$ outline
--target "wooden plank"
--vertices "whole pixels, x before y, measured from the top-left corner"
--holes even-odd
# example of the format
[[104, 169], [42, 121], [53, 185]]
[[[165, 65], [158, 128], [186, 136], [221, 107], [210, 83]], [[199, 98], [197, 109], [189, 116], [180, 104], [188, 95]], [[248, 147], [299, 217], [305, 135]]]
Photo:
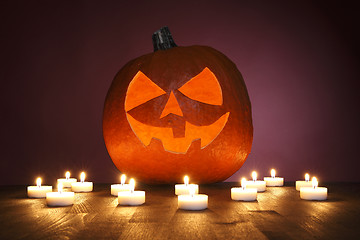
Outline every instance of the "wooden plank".
[[221, 183], [200, 186], [200, 192], [208, 194], [209, 198], [209, 209], [197, 212], [177, 210], [177, 198], [174, 194], [174, 186], [157, 186], [139, 185], [146, 193], [146, 204], [134, 207], [117, 205], [117, 198], [110, 195], [110, 184], [96, 184], [94, 193], [77, 193], [74, 206], [51, 208], [47, 207], [44, 199], [30, 199], [26, 197], [26, 186], [0, 186], [0, 239], [133, 239], [346, 239], [353, 239], [359, 237], [358, 219], [360, 215], [360, 183], [328, 184], [329, 190], [329, 200], [321, 202], [301, 200], [293, 185], [279, 188], [269, 188], [263, 193], [258, 193], [258, 200], [254, 202], [239, 202], [230, 200], [230, 188], [238, 183]]

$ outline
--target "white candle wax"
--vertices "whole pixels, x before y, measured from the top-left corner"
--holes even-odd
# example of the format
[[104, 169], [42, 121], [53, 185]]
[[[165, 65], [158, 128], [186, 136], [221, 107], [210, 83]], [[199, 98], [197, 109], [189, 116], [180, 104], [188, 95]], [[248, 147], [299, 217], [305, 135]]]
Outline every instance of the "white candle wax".
[[48, 192], [46, 195], [46, 202], [48, 206], [68, 206], [73, 204], [74, 202], [74, 192], [60, 192], [62, 193], [56, 192]]
[[231, 198], [232, 200], [243, 201], [255, 201], [257, 197], [257, 189], [253, 188], [247, 189], [246, 186], [247, 183], [246, 178], [242, 178], [241, 181], [241, 188], [237, 187], [231, 188]]
[[91, 182], [76, 182], [71, 184], [71, 190], [74, 192], [91, 192], [93, 189], [93, 183]]
[[58, 186], [58, 192], [50, 192], [46, 193], [46, 202], [48, 206], [66, 206], [73, 205], [74, 201], [74, 192], [62, 192], [62, 183], [59, 183]]
[[44, 198], [46, 197], [46, 193], [51, 192], [52, 192], [52, 186], [39, 186], [41, 187], [35, 186], [29, 186], [28, 185], [27, 190], [28, 197], [33, 198]]
[[306, 200], [326, 200], [327, 198], [327, 188], [325, 187], [315, 187], [317, 188], [309, 187], [301, 187], [300, 190], [300, 198]]
[[135, 191], [135, 181], [134, 179], [130, 179], [130, 183], [129, 184], [131, 188], [130, 191], [123, 191], [118, 193], [118, 204], [121, 205], [132, 205], [130, 206], [140, 205], [144, 203], [145, 203], [145, 191]]
[[112, 185], [111, 186], [111, 195], [115, 196], [119, 196], [118, 195], [119, 192], [130, 191], [131, 189], [131, 188], [130, 184], [114, 184]]
[[300, 190], [300, 198], [306, 200], [326, 200], [327, 198], [327, 188], [323, 187], [318, 187], [318, 182], [315, 176], [312, 179], [312, 187], [301, 187]]
[[247, 181], [246, 185], [248, 189], [249, 188], [256, 188], [257, 190], [257, 192], [264, 192], [266, 189], [266, 182], [264, 181]]
[[306, 173], [305, 176], [305, 181], [296, 181], [296, 190], [299, 191], [300, 191], [300, 188], [303, 187], [312, 187], [312, 183], [313, 182], [309, 181], [310, 177], [308, 173]]
[[81, 181], [79, 182], [75, 182], [71, 184], [71, 188], [73, 192], [91, 192], [93, 189], [93, 183], [91, 182], [85, 182], [85, 174], [83, 171], [80, 176]]
[[284, 184], [284, 178], [278, 177], [273, 178], [271, 177], [264, 177], [264, 181], [266, 182], [266, 186], [273, 187], [279, 186], [283, 186]]
[[296, 181], [296, 190], [299, 191], [301, 191], [299, 190], [303, 187], [312, 187], [312, 185], [311, 181]]
[[204, 194], [195, 194], [191, 195], [178, 195], [178, 207], [179, 209], [188, 210], [203, 210], [207, 208], [208, 204], [208, 196]]
[[190, 194], [189, 189], [191, 188], [195, 190], [195, 193], [198, 193], [199, 191], [199, 186], [196, 184], [189, 184], [189, 180], [188, 176], [185, 176], [184, 179], [184, 184], [176, 184], [175, 187], [175, 195], [186, 195]]
[[249, 188], [256, 188], [257, 190], [257, 192], [264, 192], [266, 189], [266, 182], [264, 181], [258, 181], [257, 178], [257, 174], [254, 170], [252, 173], [252, 176], [253, 180], [251, 181], [246, 181], [245, 184], [246, 182], [246, 187]]
[[120, 180], [121, 184], [115, 184], [111, 185], [111, 195], [116, 196], [118, 196], [119, 191], [120, 192], [126, 191], [130, 191], [134, 188], [133, 187], [131, 184], [125, 184], [126, 176], [125, 174], [122, 174], [120, 178]]
[[189, 189], [193, 187], [194, 189], [195, 187], [195, 193], [198, 193], [199, 191], [199, 186], [196, 184], [176, 184], [175, 187], [175, 195], [188, 195], [189, 193]]
[[283, 186], [284, 184], [284, 178], [279, 177], [275, 177], [275, 169], [271, 169], [271, 177], [264, 177], [264, 181], [266, 182], [266, 186], [273, 187], [279, 186]]
[[63, 185], [63, 187], [70, 188], [71, 188], [71, 184], [78, 181], [77, 180], [76, 178], [70, 178], [70, 173], [68, 170], [65, 174], [65, 178], [61, 178], [57, 179], [57, 183], [62, 183]]
[[76, 178], [68, 178], [70, 179], [63, 178], [59, 178], [58, 180], [57, 178], [57, 183], [62, 183], [65, 188], [71, 188], [71, 184], [78, 181], [77, 180]]
[[36, 182], [37, 184], [37, 186], [29, 186], [27, 187], [27, 191], [28, 197], [33, 198], [45, 198], [47, 192], [52, 192], [52, 186], [42, 186], [41, 183], [41, 178], [37, 178]]
[[144, 203], [145, 203], [145, 191], [125, 191], [121, 192], [118, 192], [118, 204], [121, 205], [129, 205], [133, 206], [140, 205]]
[[231, 188], [231, 198], [232, 200], [243, 201], [255, 201], [257, 198], [257, 189], [253, 188], [245, 188], [245, 189], [241, 187], [233, 187], [235, 188]]

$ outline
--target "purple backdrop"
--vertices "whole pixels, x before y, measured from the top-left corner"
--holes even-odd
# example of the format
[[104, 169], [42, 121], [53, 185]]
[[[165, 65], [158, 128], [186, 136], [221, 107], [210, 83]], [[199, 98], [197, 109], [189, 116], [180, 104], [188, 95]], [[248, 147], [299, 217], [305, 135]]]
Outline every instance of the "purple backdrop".
[[355, 6], [346, 1], [337, 2], [327, 1], [322, 4], [311, 1], [182, 1], [169, 3], [156, 1], [0, 1], [1, 44], [1, 121], [0, 184], [31, 184], [39, 174], [50, 185], [68, 169], [77, 176], [81, 170], [85, 170], [90, 180], [97, 182], [118, 182], [119, 174], [108, 155], [102, 137], [102, 113], [105, 96], [114, 76], [123, 65], [134, 58], [152, 51], [151, 34], [164, 25], [169, 26], [177, 45], [207, 45], [216, 48], [233, 60], [243, 75], [248, 88], [253, 110], [254, 138], [252, 152], [244, 166], [227, 181], [237, 181], [243, 176], [250, 177], [251, 170], [257, 170], [260, 177], [267, 175], [272, 167], [289, 181], [301, 179], [306, 171], [318, 176], [320, 183], [326, 181], [360, 181], [358, 153], [360, 128], [358, 87], [359, 73], [359, 51], [358, 16]]

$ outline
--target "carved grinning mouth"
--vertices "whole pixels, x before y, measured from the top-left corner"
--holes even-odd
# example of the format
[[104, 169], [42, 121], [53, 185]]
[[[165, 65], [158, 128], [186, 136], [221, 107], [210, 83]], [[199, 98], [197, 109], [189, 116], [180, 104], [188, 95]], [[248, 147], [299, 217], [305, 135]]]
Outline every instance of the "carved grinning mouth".
[[133, 131], [138, 138], [145, 146], [149, 146], [152, 138], [159, 139], [162, 143], [165, 151], [176, 153], [185, 154], [188, 150], [192, 142], [198, 139], [202, 140], [201, 141], [201, 149], [205, 148], [208, 145], [214, 140], [223, 129], [227, 122], [230, 112], [227, 112], [212, 124], [204, 126], [197, 126], [185, 121], [185, 137], [178, 138], [174, 138], [173, 130], [172, 128], [151, 126], [140, 122], [133, 118], [130, 114], [126, 114], [128, 121]]

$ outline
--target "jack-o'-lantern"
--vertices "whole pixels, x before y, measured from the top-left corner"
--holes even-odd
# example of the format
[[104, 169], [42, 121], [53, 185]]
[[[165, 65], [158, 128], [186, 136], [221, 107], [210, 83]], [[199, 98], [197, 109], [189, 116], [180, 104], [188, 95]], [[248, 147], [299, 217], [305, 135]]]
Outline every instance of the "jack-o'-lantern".
[[171, 183], [180, 182], [184, 175], [189, 175], [194, 182], [207, 183], [222, 181], [229, 177], [242, 166], [251, 150], [253, 129], [252, 124], [250, 100], [241, 74], [233, 63], [224, 55], [211, 47], [203, 46], [180, 47], [175, 44], [166, 26], [153, 34], [154, 52], [132, 60], [121, 69], [115, 77], [106, 97], [103, 115], [103, 133], [106, 147], [111, 158], [117, 168], [140, 181], [148, 183]]

